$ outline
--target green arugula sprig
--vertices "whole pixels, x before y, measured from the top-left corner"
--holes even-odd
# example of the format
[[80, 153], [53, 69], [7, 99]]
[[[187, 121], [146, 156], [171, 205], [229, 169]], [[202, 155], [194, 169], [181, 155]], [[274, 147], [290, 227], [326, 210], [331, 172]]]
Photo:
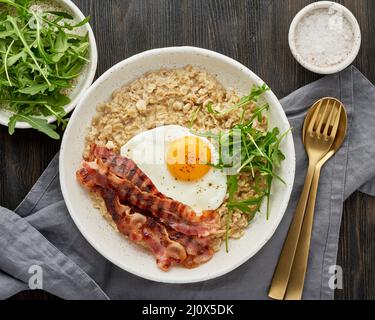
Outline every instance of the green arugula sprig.
[[[13, 134], [18, 121], [25, 122], [29, 124], [35, 129], [46, 134], [53, 139], [59, 139], [60, 135], [56, 132], [58, 125], [64, 129], [68, 121], [64, 107], [72, 101], [66, 94], [67, 90], [72, 89], [74, 85], [73, 80], [79, 76], [84, 66], [88, 63], [89, 43], [88, 35], [79, 35], [74, 31], [89, 22], [89, 17], [75, 24], [73, 16], [66, 12], [56, 11], [34, 12], [29, 8], [34, 1], [30, 0], [0, 0], [0, 107], [9, 111], [13, 114], [9, 121], [9, 133]], [[54, 116], [57, 120], [57, 125], [51, 124], [45, 119], [49, 116]]]
[[253, 103], [256, 103], [263, 94], [269, 90], [268, 86], [265, 84], [261, 85], [263, 86], [253, 86], [249, 95], [243, 97], [238, 103], [231, 107], [223, 111], [218, 111], [214, 109], [212, 103], [208, 104], [207, 107], [207, 111], [212, 114], [220, 115], [224, 115], [241, 108], [245, 111], [246, 111], [246, 107], [247, 107]]
[[[232, 171], [234, 165], [235, 173], [228, 176], [228, 198], [227, 207], [229, 212], [226, 218], [226, 248], [228, 252], [228, 246], [229, 232], [233, 213], [236, 209], [247, 215], [249, 224], [254, 217], [266, 197], [267, 199], [267, 209], [266, 218], [269, 219], [270, 196], [272, 183], [276, 179], [284, 183], [283, 179], [275, 172], [285, 158], [280, 148], [280, 144], [290, 130], [280, 135], [280, 130], [276, 127], [268, 131], [263, 130], [258, 124], [266, 120], [265, 113], [269, 108], [268, 103], [260, 104], [260, 97], [270, 89], [265, 85], [261, 86], [254, 86], [249, 94], [241, 99], [239, 103], [223, 111], [217, 111], [211, 103], [206, 106], [207, 112], [215, 116], [219, 116], [231, 112], [242, 109], [240, 121], [229, 130], [216, 133], [211, 132], [195, 133], [203, 137], [210, 138], [217, 144], [219, 152], [219, 158], [218, 163], [210, 165], [225, 172], [229, 167]], [[243, 200], [236, 199], [236, 195], [239, 189], [238, 185], [238, 181], [240, 173], [249, 173], [251, 181], [251, 186], [256, 196]], [[251, 106], [251, 117], [246, 119], [247, 112]], [[226, 148], [228, 155], [222, 154], [221, 149]], [[233, 162], [228, 163], [228, 158]], [[235, 139], [236, 134], [239, 139]], [[238, 148], [238, 143], [242, 145]]]

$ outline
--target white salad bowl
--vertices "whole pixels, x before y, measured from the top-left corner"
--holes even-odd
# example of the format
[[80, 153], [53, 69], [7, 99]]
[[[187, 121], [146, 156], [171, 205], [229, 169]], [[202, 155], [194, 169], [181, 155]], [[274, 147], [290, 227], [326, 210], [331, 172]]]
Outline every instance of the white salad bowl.
[[[90, 60], [84, 68], [80, 76], [75, 81], [74, 88], [68, 93], [71, 102], [63, 107], [68, 114], [73, 110], [84, 93], [88, 89], [92, 83], [96, 74], [98, 59], [98, 55], [96, 41], [91, 26], [87, 23], [79, 29], [80, 33], [84, 34], [88, 32], [90, 46], [88, 59]], [[62, 9], [70, 14], [74, 17], [74, 21], [77, 23], [85, 19], [85, 15], [80, 10], [71, 0], [53, 0], [44, 2], [48, 2], [48, 7]], [[12, 115], [10, 112], [0, 109], [0, 124], [8, 126], [9, 119]], [[21, 129], [27, 129], [31, 127], [27, 122], [16, 122], [16, 128]], [[56, 117], [50, 116], [45, 119], [50, 123], [56, 122]], [[43, 1], [38, 1], [42, 3]]]
[[[95, 114], [97, 105], [110, 100], [112, 92], [149, 72], [165, 68], [183, 67], [189, 64], [204, 69], [217, 76], [218, 80], [227, 88], [233, 88], [241, 95], [247, 94], [253, 85], [262, 85], [263, 81], [246, 67], [234, 60], [218, 53], [203, 49], [192, 47], [173, 47], [151, 50], [131, 57], [114, 66], [100, 77], [83, 96], [72, 116], [63, 138], [60, 156], [60, 178], [63, 195], [72, 218], [80, 231], [87, 240], [100, 254], [119, 267], [131, 273], [150, 280], [168, 283], [189, 283], [202, 281], [218, 277], [227, 273], [241, 265], [257, 253], [273, 235], [281, 220], [287, 207], [293, 186], [295, 171], [295, 152], [292, 134], [287, 135], [281, 146], [286, 158], [278, 172], [286, 182], [285, 184], [275, 181], [272, 187], [272, 195], [270, 201], [270, 218], [266, 219], [265, 211], [266, 203], [263, 204], [262, 213], [257, 215], [242, 238], [238, 240], [230, 240], [228, 254], [223, 246], [209, 262], [194, 269], [187, 269], [179, 267], [174, 267], [168, 272], [161, 271], [157, 266], [153, 256], [138, 246], [133, 244], [115, 231], [101, 215], [98, 210], [93, 208], [93, 204], [88, 194], [77, 181], [75, 174], [81, 165], [86, 136], [92, 120]], [[282, 133], [290, 129], [290, 125], [279, 101], [270, 90], [264, 96], [270, 106], [269, 113], [271, 127], [278, 126]]]

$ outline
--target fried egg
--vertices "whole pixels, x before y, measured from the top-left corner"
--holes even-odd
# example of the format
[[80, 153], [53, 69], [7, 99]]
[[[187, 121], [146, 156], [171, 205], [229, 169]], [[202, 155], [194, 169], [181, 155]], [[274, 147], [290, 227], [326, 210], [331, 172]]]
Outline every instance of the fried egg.
[[191, 207], [198, 213], [208, 210], [214, 210], [220, 207], [224, 201], [227, 191], [227, 180], [225, 174], [218, 170], [207, 164], [216, 164], [220, 156], [212, 143], [206, 139], [193, 134], [186, 128], [175, 125], [168, 125], [159, 127], [136, 135], [121, 148], [121, 155], [132, 159], [138, 166], [152, 181], [161, 193], [167, 196]]

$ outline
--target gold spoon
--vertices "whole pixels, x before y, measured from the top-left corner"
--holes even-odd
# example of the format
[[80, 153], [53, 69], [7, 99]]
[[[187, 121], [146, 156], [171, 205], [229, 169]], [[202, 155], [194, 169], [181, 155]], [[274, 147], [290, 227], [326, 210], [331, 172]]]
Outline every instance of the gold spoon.
[[280, 300], [284, 299], [290, 276], [304, 217], [311, 186], [316, 167], [320, 161], [328, 154], [335, 140], [338, 129], [338, 123], [341, 118], [340, 114], [342, 109], [342, 103], [337, 103], [337, 99], [325, 98], [316, 102], [313, 107], [310, 120], [305, 119], [306, 133], [304, 136], [304, 141], [309, 160], [309, 165], [303, 190], [300, 197], [293, 220], [290, 227], [274, 274], [269, 293], [269, 297]]
[[[311, 188], [307, 207], [301, 231], [289, 281], [285, 298], [287, 300], [300, 300], [302, 296], [309, 255], [314, 215], [315, 206], [319, 183], [321, 169], [326, 162], [339, 150], [345, 140], [348, 123], [347, 114], [344, 107], [341, 102], [333, 98], [330, 99], [342, 105], [342, 111], [340, 115], [340, 119], [336, 137], [331, 149], [323, 159], [317, 164]], [[314, 112], [314, 106], [307, 115], [305, 124], [303, 130], [303, 141], [305, 144], [305, 137], [308, 123], [310, 122]]]

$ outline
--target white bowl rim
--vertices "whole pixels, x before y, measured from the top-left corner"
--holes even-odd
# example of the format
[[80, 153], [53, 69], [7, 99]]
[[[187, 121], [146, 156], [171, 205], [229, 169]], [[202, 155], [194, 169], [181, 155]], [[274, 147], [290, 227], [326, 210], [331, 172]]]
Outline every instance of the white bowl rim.
[[[355, 16], [349, 9], [342, 5], [338, 3], [331, 1], [320, 1], [309, 4], [297, 13], [290, 26], [288, 38], [290, 49], [293, 55], [298, 62], [305, 68], [314, 73], [327, 75], [328, 74], [333, 74], [339, 72], [343, 70], [353, 63], [357, 56], [361, 47], [361, 43], [362, 39], [361, 34], [361, 30], [358, 22]], [[304, 59], [302, 57], [297, 50], [294, 38], [295, 31], [297, 26], [303, 17], [304, 17], [309, 13], [317, 9], [327, 8], [332, 7], [340, 9], [351, 24], [353, 28], [354, 34], [354, 40], [353, 49], [351, 53], [345, 60], [338, 64], [333, 66], [327, 67], [320, 67], [309, 63]]]
[[[271, 239], [283, 218], [288, 205], [294, 184], [296, 165], [296, 160], [294, 142], [292, 134], [290, 140], [291, 153], [289, 156], [293, 164], [290, 174], [291, 180], [289, 185], [285, 186], [287, 195], [279, 209], [282, 214], [280, 214], [268, 236], [264, 239], [252, 253], [248, 255], [244, 254], [243, 258], [237, 263], [228, 268], [224, 269], [220, 272], [213, 273], [209, 275], [205, 275], [188, 281], [179, 279], [169, 280], [161, 279], [155, 276], [145, 273], [141, 270], [133, 270], [114, 257], [110, 257], [107, 253], [100, 249], [95, 240], [89, 234], [73, 212], [75, 211], [72, 203], [70, 199], [65, 177], [67, 176], [63, 163], [68, 144], [69, 126], [75, 121], [70, 121], [64, 134], [61, 146], [59, 158], [59, 175], [62, 194], [71, 217], [79, 230], [86, 240], [105, 258], [122, 269], [132, 274], [148, 280], [164, 283], [193, 283], [210, 280], [219, 277], [232, 271], [240, 266], [258, 253], [261, 248]], [[186, 53], [206, 55], [222, 60], [249, 74], [257, 85], [261, 85], [265, 82], [248, 68], [235, 60], [222, 54], [206, 49], [189, 46], [178, 46], [176, 47], [169, 47], [153, 49], [134, 55], [116, 64], [100, 76], [84, 94], [72, 115], [71, 120], [79, 116], [78, 111], [84, 106], [84, 102], [89, 95], [96, 90], [101, 83], [107, 81], [115, 70], [120, 69], [126, 65], [146, 57], [159, 54], [178, 53]], [[271, 101], [272, 99], [272, 104], [282, 111], [282, 120], [290, 126], [289, 122], [279, 100], [270, 89], [266, 94]]]
[[[87, 70], [84, 82], [82, 88], [81, 93], [76, 96], [69, 104], [64, 107], [64, 108], [68, 115], [76, 106], [81, 98], [83, 94], [90, 86], [93, 82], [96, 73], [98, 62], [98, 53], [96, 41], [93, 31], [89, 23], [84, 26], [89, 34], [90, 52], [90, 68]], [[52, 0], [61, 3], [64, 5], [68, 6], [75, 16], [81, 20], [85, 19], [85, 16], [79, 8], [70, 0]], [[16, 129], [28, 129], [32, 128], [28, 123], [24, 122], [16, 122]], [[0, 117], [0, 125], [8, 126], [9, 117]], [[51, 124], [57, 120], [55, 116], [49, 116], [44, 118]]]

